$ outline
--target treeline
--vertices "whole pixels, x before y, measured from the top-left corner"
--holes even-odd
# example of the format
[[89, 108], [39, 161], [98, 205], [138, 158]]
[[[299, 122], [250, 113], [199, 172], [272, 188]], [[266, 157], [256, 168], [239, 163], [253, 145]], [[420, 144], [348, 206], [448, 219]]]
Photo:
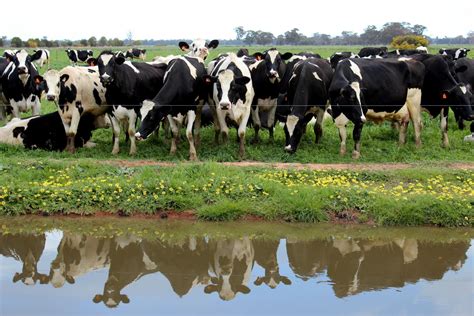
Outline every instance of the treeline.
[[[282, 34], [276, 36], [271, 32], [259, 30], [245, 30], [243, 26], [239, 26], [235, 28], [236, 38], [227, 40], [219, 39], [222, 45], [315, 45], [319, 46], [324, 45], [389, 45], [392, 40], [395, 36], [406, 35], [413, 35], [424, 36], [432, 44], [474, 44], [474, 31], [470, 31], [466, 37], [461, 35], [452, 38], [446, 37], [435, 37], [431, 38], [425, 35], [426, 27], [419, 24], [412, 25], [406, 22], [390, 22], [385, 24], [379, 29], [373, 25], [367, 26], [361, 34], [356, 33], [349, 31], [344, 31], [339, 35], [334, 37], [328, 34], [320, 33], [315, 33], [311, 36], [307, 36], [301, 33], [298, 28], [294, 28]], [[130, 32], [126, 39], [99, 37], [101, 38], [91, 37], [87, 39], [73, 40], [50, 40], [46, 37], [40, 38], [32, 38], [25, 40], [18, 37], [14, 37], [10, 39], [4, 36], [0, 38], [0, 47], [28, 47], [32, 48], [41, 47], [100, 47], [137, 46], [176, 45], [182, 39], [160, 40], [151, 39], [133, 40]]]

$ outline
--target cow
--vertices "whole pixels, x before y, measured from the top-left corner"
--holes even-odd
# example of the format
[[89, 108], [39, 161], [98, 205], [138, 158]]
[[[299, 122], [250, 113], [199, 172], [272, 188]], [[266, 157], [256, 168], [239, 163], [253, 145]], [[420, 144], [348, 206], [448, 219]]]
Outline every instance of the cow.
[[74, 67], [78, 62], [82, 62], [86, 63], [89, 58], [93, 57], [93, 53], [92, 50], [80, 50], [70, 49], [66, 49], [65, 52], [66, 52], [69, 59]]
[[5, 50], [2, 56], [7, 59], [9, 60], [7, 61], [12, 61], [12, 57], [21, 50], [13, 50], [9, 49], [11, 50]]
[[234, 299], [238, 293], [248, 294], [251, 291], [247, 285], [249, 283], [253, 266], [255, 252], [251, 241], [247, 236], [239, 239], [224, 239], [215, 241], [211, 240], [209, 243], [211, 249], [214, 253], [210, 266], [210, 270], [213, 276], [211, 276], [211, 283], [203, 289], [206, 294], [217, 292], [222, 300], [228, 301]]
[[314, 127], [316, 138], [315, 142], [318, 144], [322, 136], [322, 125], [323, 119], [328, 103], [329, 96], [328, 91], [332, 79], [333, 73], [331, 66], [326, 60], [314, 58], [310, 58], [301, 61], [294, 66], [293, 70], [293, 74], [289, 82], [287, 97], [288, 104], [291, 108], [285, 124], [285, 133], [286, 139], [285, 146], [285, 150], [291, 153], [296, 152], [299, 143], [309, 121], [315, 116], [316, 120]]
[[157, 127], [164, 117], [168, 117], [173, 136], [170, 152], [173, 155], [177, 149], [177, 142], [179, 134], [179, 127], [184, 121], [184, 115], [186, 115], [187, 122], [186, 133], [190, 148], [189, 153], [190, 160], [196, 160], [197, 156], [195, 146], [193, 132], [193, 125], [197, 141], [199, 139], [200, 117], [200, 110], [202, 110], [202, 105], [208, 94], [204, 78], [206, 72], [202, 58], [197, 57], [183, 56], [169, 61], [163, 81], [163, 87], [151, 101], [145, 101], [144, 105], [151, 106], [151, 109], [146, 116], [142, 118], [142, 122], [138, 132], [135, 134], [138, 140], [146, 139]]
[[349, 58], [359, 58], [359, 55], [355, 54], [351, 52], [336, 52], [329, 58], [329, 62], [330, 62], [332, 68], [335, 69], [339, 61]]
[[21, 280], [24, 284], [29, 286], [34, 285], [39, 281], [42, 285], [48, 283], [48, 277], [46, 274], [40, 273], [38, 271], [37, 265], [41, 257], [45, 247], [46, 238], [45, 234], [0, 234], [0, 255], [7, 257], [10, 257], [22, 263], [22, 273], [16, 272], [13, 278], [13, 282], [15, 283]]
[[[66, 147], [67, 139], [61, 117], [57, 111], [46, 115], [32, 117], [24, 119], [15, 118], [5, 126], [0, 128], [0, 143], [17, 146], [22, 146], [27, 149], [40, 149], [50, 151], [63, 151]], [[104, 125], [100, 120], [105, 118], [101, 117], [97, 118], [87, 114], [85, 114], [80, 121], [77, 134], [75, 136], [74, 143], [76, 148], [84, 147], [88, 147], [88, 143], [92, 135], [92, 130]]]
[[213, 84], [211, 101], [214, 105], [221, 135], [224, 143], [227, 141], [229, 131], [226, 120], [227, 119], [238, 128], [239, 149], [239, 156], [241, 160], [245, 153], [245, 134], [248, 121], [250, 115], [252, 102], [255, 94], [252, 84], [250, 70], [244, 62], [233, 53], [229, 53], [226, 57], [223, 56], [208, 68], [209, 77], [207, 77]]
[[364, 47], [359, 51], [358, 55], [360, 58], [367, 57], [378, 56], [383, 57], [387, 52], [387, 47]]
[[146, 49], [130, 48], [130, 50], [129, 48], [125, 54], [125, 56], [126, 58], [135, 59], [135, 58], [143, 60], [147, 59], [146, 58]]
[[330, 238], [326, 239], [314, 239], [299, 241], [301, 240], [289, 239], [286, 242], [286, 249], [289, 265], [296, 277], [305, 281], [315, 277], [325, 272], [329, 259], [329, 250], [332, 243]]
[[404, 144], [406, 140], [406, 131], [409, 119], [414, 123], [416, 147], [421, 147], [421, 91], [423, 84], [425, 66], [420, 62], [412, 60], [403, 61], [383, 59], [364, 59], [347, 59], [339, 62], [329, 89], [330, 102], [333, 118], [339, 131], [341, 141], [339, 154], [344, 155], [346, 151], [346, 140], [347, 136], [345, 127], [348, 121], [352, 121], [354, 125], [353, 135], [354, 141], [353, 159], [358, 159], [360, 155], [360, 141], [363, 124], [366, 120], [366, 113], [370, 110], [369, 114], [371, 118], [383, 120], [388, 116], [402, 124], [400, 131], [400, 144]]
[[31, 62], [33, 62], [39, 66], [41, 68], [46, 64], [48, 67], [49, 69], [50, 54], [49, 50], [45, 49], [41, 49], [37, 50], [34, 50], [34, 52], [31, 56]]
[[410, 56], [418, 54], [427, 54], [427, 50], [426, 47], [419, 47], [416, 49], [397, 49], [393, 51], [389, 52], [388, 52], [382, 57], [395, 57], [406, 56]]
[[455, 61], [461, 58], [467, 57], [468, 53], [470, 50], [471, 49], [462, 48], [458, 48], [448, 49], [442, 48], [439, 50], [439, 54], [444, 55], [450, 56]]
[[456, 79], [456, 73], [457, 77], [467, 70], [467, 67], [461, 66], [455, 66], [454, 62], [448, 57], [440, 55], [429, 55], [423, 54], [411, 56], [411, 59], [422, 62], [425, 67], [425, 75], [422, 89], [421, 106], [425, 110], [433, 117], [440, 116], [440, 122], [442, 137], [442, 147], [449, 147], [448, 130], [448, 113], [450, 106], [457, 117], [467, 120], [474, 120], [474, 115], [471, 110], [470, 101], [472, 95], [468, 88], [464, 83], [459, 83]]
[[61, 288], [65, 283], [74, 284], [77, 278], [81, 276], [96, 270], [109, 267], [109, 254], [111, 242], [110, 238], [98, 238], [82, 234], [74, 233], [64, 232], [60, 244], [58, 245], [56, 258], [51, 263], [49, 278], [49, 283], [55, 288]]
[[109, 260], [109, 270], [107, 279], [104, 285], [103, 294], [96, 294], [93, 298], [94, 303], [103, 302], [109, 308], [115, 308], [121, 303], [128, 304], [130, 300], [127, 294], [122, 294], [122, 290], [129, 285], [146, 275], [158, 272], [158, 265], [154, 263], [143, 249], [141, 240], [133, 235], [122, 235], [114, 238], [110, 243]]
[[255, 285], [259, 286], [264, 283], [268, 286], [273, 289], [277, 287], [281, 283], [287, 285], [291, 285], [291, 280], [287, 277], [280, 274], [278, 262], [277, 257], [277, 252], [280, 241], [278, 240], [269, 240], [262, 238], [253, 240], [253, 244], [255, 253], [255, 262], [262, 267], [265, 271], [265, 275], [257, 278], [254, 282]]
[[[19, 117], [21, 112], [26, 112], [31, 109], [33, 115], [40, 115], [41, 104], [40, 101], [41, 91], [37, 89], [36, 81], [38, 76], [38, 71], [31, 61], [31, 57], [25, 50], [21, 50], [14, 55], [9, 55], [6, 66], [1, 74], [1, 82], [3, 94], [9, 105], [6, 112], [11, 111], [13, 117]], [[4, 61], [1, 69], [5, 65]]]
[[[459, 58], [455, 63], [455, 72], [456, 78], [459, 83], [463, 83], [474, 96], [473, 92], [474, 84], [474, 60], [467, 58]], [[457, 123], [460, 129], [464, 129], [464, 120], [458, 116], [458, 114], [454, 112]], [[471, 97], [471, 109], [474, 105], [474, 97]], [[458, 71], [465, 69], [464, 71]]]
[[293, 56], [292, 52], [281, 55], [276, 48], [272, 48], [264, 53], [259, 52], [254, 55], [258, 61], [249, 66], [252, 77], [252, 83], [255, 91], [255, 95], [252, 104], [252, 122], [255, 133], [253, 141], [255, 143], [259, 142], [259, 130], [262, 125], [259, 112], [268, 112], [267, 122], [266, 126], [268, 127], [271, 141], [273, 140], [273, 136], [276, 110], [277, 106], [277, 101], [280, 91], [280, 83], [286, 71], [286, 65], [284, 60], [288, 60]]
[[130, 151], [131, 156], [136, 153], [135, 137], [137, 120], [140, 115], [140, 111], [143, 101], [153, 99], [163, 86], [163, 81], [167, 65], [165, 64], [156, 64], [140, 63], [128, 61], [123, 57], [117, 57], [112, 53], [108, 51], [104, 51], [99, 56], [97, 61], [100, 80], [106, 89], [105, 95], [106, 103], [113, 106], [112, 119], [114, 134], [114, 147], [113, 154], [117, 154], [119, 150], [120, 121], [122, 121], [128, 126], [127, 133], [131, 142]]
[[183, 51], [188, 53], [186, 55], [190, 57], [198, 57], [204, 60], [206, 59], [209, 53], [209, 50], [217, 48], [219, 44], [219, 40], [213, 40], [209, 42], [209, 43], [202, 39], [195, 39], [191, 44], [187, 44], [189, 43], [183, 41], [178, 43], [179, 48]]

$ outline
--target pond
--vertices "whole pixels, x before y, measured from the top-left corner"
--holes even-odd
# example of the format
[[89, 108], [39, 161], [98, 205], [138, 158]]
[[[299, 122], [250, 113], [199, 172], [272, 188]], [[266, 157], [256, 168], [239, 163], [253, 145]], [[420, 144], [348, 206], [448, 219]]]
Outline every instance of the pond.
[[384, 228], [257, 223], [203, 223], [188, 221], [140, 220], [46, 220], [40, 219], [18, 220], [0, 220], [0, 237], [0, 315], [7, 315], [229, 315], [324, 315], [357, 314], [398, 315], [402, 314], [473, 315], [474, 238], [472, 230], [451, 230], [428, 228], [392, 229]]

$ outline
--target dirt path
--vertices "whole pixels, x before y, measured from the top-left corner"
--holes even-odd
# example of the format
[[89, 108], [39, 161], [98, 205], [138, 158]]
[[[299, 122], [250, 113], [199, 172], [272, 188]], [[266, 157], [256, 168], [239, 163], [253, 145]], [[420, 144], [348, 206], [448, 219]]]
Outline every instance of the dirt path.
[[[424, 165], [422, 164], [406, 163], [352, 163], [330, 164], [302, 163], [273, 163], [250, 161], [245, 161], [241, 162], [225, 162], [217, 163], [225, 166], [248, 167], [258, 167], [280, 169], [295, 169], [318, 170], [372, 170], [376, 171], [391, 170], [397, 170], [421, 167]], [[150, 166], [171, 167], [180, 164], [202, 164], [203, 162], [194, 163], [190, 162], [177, 163], [171, 162], [162, 162], [150, 160], [107, 160], [102, 162], [116, 166], [127, 167], [137, 167]], [[461, 169], [474, 170], [474, 163], [447, 163], [445, 164], [440, 164], [437, 166], [453, 169]]]

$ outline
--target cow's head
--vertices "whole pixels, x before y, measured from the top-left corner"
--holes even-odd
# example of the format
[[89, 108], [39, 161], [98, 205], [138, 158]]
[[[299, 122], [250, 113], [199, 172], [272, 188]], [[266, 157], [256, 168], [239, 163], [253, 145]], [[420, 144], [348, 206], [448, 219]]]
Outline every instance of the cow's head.
[[101, 83], [105, 86], [111, 85], [115, 78], [115, 72], [117, 67], [125, 63], [126, 60], [125, 57], [121, 56], [116, 57], [113, 53], [109, 51], [105, 51], [100, 54], [96, 61], [98, 66], [99, 74]]
[[471, 105], [472, 93], [470, 87], [463, 84], [458, 84], [453, 88], [449, 90], [442, 92], [440, 96], [444, 104], [450, 105], [451, 109], [461, 118], [465, 120], [474, 120], [474, 113]]
[[49, 279], [47, 275], [42, 274], [37, 272], [37, 260], [30, 250], [24, 259], [23, 257], [23, 265], [21, 273], [15, 273], [13, 280], [14, 284], [20, 280], [26, 285], [34, 285], [39, 280], [41, 284], [46, 284]]
[[179, 42], [179, 48], [183, 51], [187, 52], [188, 56], [197, 57], [201, 57], [204, 61], [207, 57], [210, 49], [214, 49], [218, 47], [219, 43], [219, 41], [217, 40], [213, 40], [208, 43], [206, 40], [200, 39], [198, 39], [193, 41], [190, 45], [186, 42]]
[[330, 102], [333, 107], [340, 107], [345, 114], [351, 121], [364, 123], [366, 120], [362, 106], [363, 94], [360, 86], [360, 82], [356, 81], [353, 81], [337, 91], [330, 91]]
[[106, 306], [110, 308], [114, 308], [118, 306], [121, 302], [125, 304], [129, 304], [130, 300], [127, 295], [119, 293], [122, 287], [119, 283], [118, 277], [111, 275], [108, 279], [104, 287], [104, 294], [96, 294], [93, 299], [93, 302], [96, 303], [103, 302]]
[[18, 73], [20, 77], [25, 76], [29, 76], [30, 69], [31, 65], [31, 56], [25, 51], [27, 50], [21, 50], [14, 55], [12, 60], [16, 67]]
[[144, 140], [158, 128], [160, 123], [164, 119], [164, 114], [160, 110], [159, 106], [157, 106], [154, 102], [150, 101], [143, 102], [144, 112], [142, 118], [140, 127], [138, 131], [135, 135], [137, 140]]
[[248, 77], [244, 76], [236, 77], [233, 71], [227, 69], [219, 72], [218, 76], [213, 77], [209, 76], [205, 76], [206, 82], [209, 81], [214, 83], [213, 95], [214, 99], [218, 102], [220, 109], [224, 111], [229, 110], [234, 106], [243, 104], [246, 100], [247, 87], [246, 85], [252, 80]]
[[263, 53], [255, 53], [254, 56], [257, 60], [263, 60], [265, 66], [266, 74], [272, 83], [276, 82], [274, 81], [280, 82], [285, 72], [285, 65], [284, 61], [289, 59], [294, 55], [288, 52], [282, 55], [278, 51], [275, 47]]
[[57, 101], [59, 97], [60, 91], [60, 76], [58, 70], [49, 70], [42, 76], [35, 76], [34, 80], [36, 87], [38, 91], [44, 91], [47, 101]]

